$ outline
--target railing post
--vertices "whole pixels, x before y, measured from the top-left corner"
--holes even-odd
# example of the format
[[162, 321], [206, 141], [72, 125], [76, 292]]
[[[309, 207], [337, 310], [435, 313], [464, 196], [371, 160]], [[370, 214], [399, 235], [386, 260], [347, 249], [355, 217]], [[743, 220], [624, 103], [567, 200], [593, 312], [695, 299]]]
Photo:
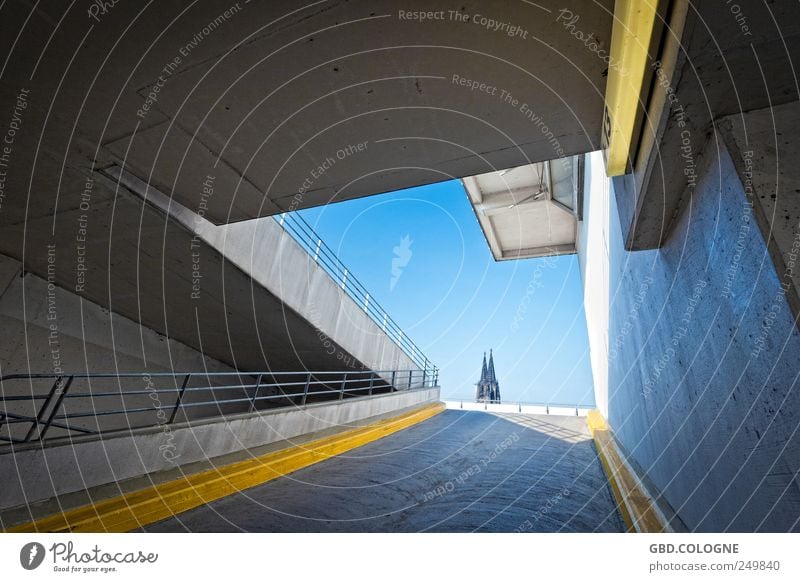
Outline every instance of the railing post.
[[168, 424], [171, 424], [174, 420], [176, 416], [177, 412], [180, 407], [182, 400], [184, 394], [190, 378], [192, 374], [187, 374], [184, 379], [177, 399], [171, 415], [169, 421], [168, 419]]
[[45, 435], [49, 429], [54, 418], [61, 405], [64, 398], [72, 382], [74, 377], [70, 376], [60, 393], [52, 410], [47, 420], [43, 430], [40, 431], [39, 436], [39, 440], [44, 440]]
[[32, 439], [33, 434], [38, 428], [43, 418], [47, 408], [48, 408], [57, 390], [63, 379], [63, 376], [57, 376], [46, 399], [45, 400], [32, 423], [30, 428], [23, 440], [24, 442], [28, 442]]
[[348, 271], [346, 268], [343, 273], [342, 278], [341, 287], [343, 290], [346, 289], [346, 283], [347, 279]]
[[370, 378], [368, 395], [371, 396], [373, 392], [374, 378], [375, 373], [374, 372], [370, 372]]
[[413, 370], [409, 370], [409, 383], [408, 385], [410, 391], [412, 388], [412, 382], [413, 374]]
[[259, 390], [262, 379], [262, 374], [259, 374], [257, 378], [256, 384], [252, 400], [251, 399], [250, 412], [255, 411], [256, 403]]
[[348, 373], [346, 372], [345, 371], [343, 378], [341, 388], [340, 396], [339, 400], [343, 400], [344, 396]]
[[307, 375], [307, 377], [301, 402], [301, 406], [305, 406], [306, 405], [309, 388], [311, 379], [311, 375], [310, 371]]
[[318, 263], [318, 257], [322, 241], [320, 240], [322, 239], [318, 239], [317, 242], [315, 251], [314, 256], [314, 261]]
[[[422, 374], [422, 381], [421, 388], [424, 388], [425, 386], [427, 370], [427, 368], [424, 368]], [[426, 365], [427, 367], [427, 362]]]
[[368, 311], [369, 301], [369, 299], [370, 297], [368, 292], [365, 297], [364, 310], [366, 312]]

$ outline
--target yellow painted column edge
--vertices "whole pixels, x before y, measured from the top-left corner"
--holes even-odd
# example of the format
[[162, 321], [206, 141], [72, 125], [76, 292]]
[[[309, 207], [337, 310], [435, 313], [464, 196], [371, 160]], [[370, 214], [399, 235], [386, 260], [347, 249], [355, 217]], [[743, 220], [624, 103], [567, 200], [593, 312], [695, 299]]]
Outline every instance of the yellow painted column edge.
[[622, 175], [627, 172], [636, 139], [634, 133], [647, 99], [645, 82], [648, 77], [649, 53], [658, 17], [659, 0], [616, 0], [614, 9], [602, 133], [602, 144], [606, 161], [606, 174], [610, 177]]
[[7, 532], [126, 532], [162, 520], [221, 498], [258, 485], [372, 442], [421, 422], [444, 411], [446, 406], [439, 401], [415, 410], [362, 427], [222, 467], [216, 468], [56, 514], [10, 528]]

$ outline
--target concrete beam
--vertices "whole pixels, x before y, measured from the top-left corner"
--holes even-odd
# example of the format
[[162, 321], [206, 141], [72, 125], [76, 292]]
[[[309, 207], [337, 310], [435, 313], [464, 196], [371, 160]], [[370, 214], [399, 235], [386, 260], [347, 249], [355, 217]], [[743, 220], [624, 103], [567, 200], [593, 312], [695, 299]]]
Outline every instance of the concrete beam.
[[632, 160], [633, 174], [615, 180], [615, 189], [626, 250], [657, 249], [667, 240], [692, 197], [709, 150], [720, 147], [715, 140], [713, 124], [724, 117], [787, 103], [798, 99], [799, 92], [792, 63], [800, 59], [800, 5], [788, 2], [773, 3], [767, 8], [760, 2], [752, 0], [735, 3], [745, 21], [731, 11], [729, 5], [693, 4], [679, 0], [673, 2], [660, 51], [651, 62], [655, 74], [649, 102], [639, 104], [647, 109], [637, 158]]

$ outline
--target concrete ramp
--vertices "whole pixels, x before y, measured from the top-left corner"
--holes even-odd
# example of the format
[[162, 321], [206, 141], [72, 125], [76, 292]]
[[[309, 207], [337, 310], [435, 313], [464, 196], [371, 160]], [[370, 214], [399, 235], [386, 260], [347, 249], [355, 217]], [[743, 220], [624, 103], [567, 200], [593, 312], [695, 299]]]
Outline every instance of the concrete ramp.
[[578, 417], [447, 411], [402, 431], [339, 456], [145, 528], [149, 531], [168, 532], [180, 531], [335, 532], [558, 532], [621, 532], [625, 529], [584, 419]]

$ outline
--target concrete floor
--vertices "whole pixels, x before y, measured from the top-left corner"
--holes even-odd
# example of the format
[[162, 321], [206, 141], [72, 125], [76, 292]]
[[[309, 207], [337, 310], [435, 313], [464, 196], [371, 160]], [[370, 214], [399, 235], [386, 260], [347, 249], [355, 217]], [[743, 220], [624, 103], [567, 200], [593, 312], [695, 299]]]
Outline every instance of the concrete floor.
[[142, 531], [255, 532], [472, 532], [556, 531], [605, 532], [623, 531], [623, 525], [583, 418], [476, 412], [448, 410], [434, 418], [343, 455], [147, 527]]

